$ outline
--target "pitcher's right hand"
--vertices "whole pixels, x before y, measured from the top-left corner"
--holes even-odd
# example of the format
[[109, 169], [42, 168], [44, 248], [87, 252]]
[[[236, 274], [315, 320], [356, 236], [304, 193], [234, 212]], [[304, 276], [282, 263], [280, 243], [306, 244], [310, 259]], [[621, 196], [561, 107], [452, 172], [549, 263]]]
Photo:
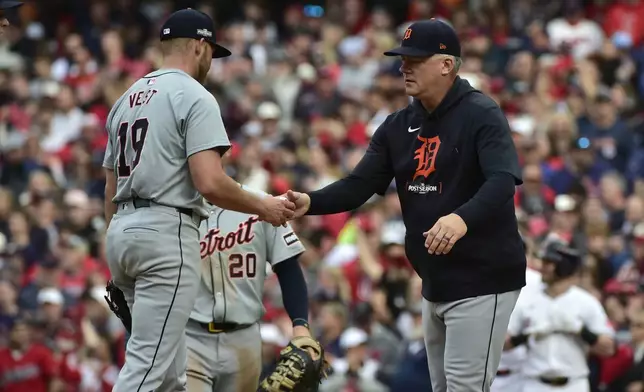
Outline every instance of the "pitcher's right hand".
[[284, 197], [267, 197], [262, 199], [263, 207], [263, 212], [258, 216], [260, 220], [267, 222], [276, 227], [286, 225], [288, 220], [293, 219], [296, 206], [293, 202]]

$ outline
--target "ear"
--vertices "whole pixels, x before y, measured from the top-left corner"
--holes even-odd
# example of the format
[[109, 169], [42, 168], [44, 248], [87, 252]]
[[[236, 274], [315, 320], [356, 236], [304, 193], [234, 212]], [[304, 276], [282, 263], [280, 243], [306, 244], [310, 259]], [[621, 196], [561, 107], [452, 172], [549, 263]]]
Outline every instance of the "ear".
[[189, 40], [189, 51], [192, 51], [198, 58], [200, 54], [202, 49], [200, 48], [199, 41], [197, 40]]
[[450, 74], [454, 68], [455, 65], [453, 61], [449, 58], [445, 58], [442, 63], [441, 72], [442, 76], [446, 76]]
[[208, 44], [203, 38], [198, 41], [198, 45], [200, 49], [200, 54], [207, 51], [206, 46], [210, 45]]

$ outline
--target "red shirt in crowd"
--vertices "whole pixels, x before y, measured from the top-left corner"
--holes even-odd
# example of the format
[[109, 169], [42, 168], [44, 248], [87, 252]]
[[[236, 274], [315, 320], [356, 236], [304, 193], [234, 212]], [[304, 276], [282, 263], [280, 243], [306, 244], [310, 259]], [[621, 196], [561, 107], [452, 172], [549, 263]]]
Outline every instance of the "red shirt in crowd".
[[619, 2], [609, 7], [604, 22], [604, 30], [609, 38], [616, 32], [625, 32], [631, 35], [634, 46], [639, 45], [644, 38], [644, 2], [640, 1], [635, 4], [630, 4], [627, 2]]
[[62, 354], [59, 363], [59, 373], [61, 381], [64, 383], [67, 389], [65, 390], [70, 392], [78, 390], [78, 386], [81, 382], [82, 376], [81, 376], [79, 359], [76, 353], [72, 352]]
[[600, 383], [604, 385], [608, 385], [624, 375], [633, 364], [633, 351], [628, 345], [618, 345], [616, 352], [613, 356], [604, 358], [599, 358], [600, 366]]
[[[101, 272], [105, 277], [106, 271], [94, 258], [88, 256], [83, 262], [83, 267], [75, 274], [63, 274], [59, 283], [60, 289], [72, 296], [76, 298], [80, 297], [85, 289], [87, 280], [92, 273]], [[108, 279], [109, 275], [107, 275]]]
[[53, 357], [52, 352], [44, 346], [33, 344], [23, 353], [17, 354], [8, 348], [0, 350], [0, 389], [4, 392], [48, 392], [49, 382], [56, 377], [58, 369]]
[[362, 269], [358, 259], [357, 259], [342, 266], [343, 273], [350, 287], [351, 295], [351, 300], [353, 304], [361, 302], [369, 302], [373, 289], [373, 283], [367, 274]]

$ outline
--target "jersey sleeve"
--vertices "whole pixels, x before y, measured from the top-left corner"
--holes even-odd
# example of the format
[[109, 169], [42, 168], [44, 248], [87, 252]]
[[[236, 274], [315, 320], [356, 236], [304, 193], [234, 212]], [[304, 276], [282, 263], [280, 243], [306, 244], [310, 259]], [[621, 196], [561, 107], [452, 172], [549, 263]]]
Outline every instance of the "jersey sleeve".
[[114, 154], [113, 139], [111, 135], [107, 129], [108, 135], [108, 139], [107, 143], [104, 157], [103, 162], [103, 167], [110, 170], [114, 170], [114, 158], [115, 160]]
[[394, 175], [392, 159], [389, 148], [389, 143], [387, 139], [387, 130], [391, 125], [391, 121], [394, 121], [390, 117], [376, 130], [363, 157], [350, 174], [363, 180], [368, 189], [371, 193], [369, 197], [375, 193], [383, 195], [393, 179]]
[[599, 335], [607, 335], [614, 336], [614, 331], [610, 324], [608, 317], [600, 302], [593, 297], [589, 297], [586, 313], [583, 321], [585, 326], [592, 332]]
[[112, 125], [113, 118], [122, 98], [121, 96], [116, 102], [108, 114], [106, 121], [105, 127], [105, 131], [108, 137], [106, 148], [103, 161], [103, 167], [107, 169], [114, 170], [115, 168], [115, 163], [117, 148], [115, 137], [117, 132], [109, 132]]
[[182, 129], [185, 136], [186, 158], [201, 151], [217, 148], [222, 155], [230, 148], [230, 143], [224, 126], [220, 108], [215, 98], [209, 94], [204, 94], [199, 96], [194, 100], [190, 100], [187, 108], [185, 118], [180, 119]]
[[476, 133], [476, 147], [480, 166], [482, 171], [486, 178], [490, 177], [492, 174], [501, 172], [510, 174], [514, 177], [515, 185], [521, 185], [523, 181], [517, 153], [511, 134], [508, 122], [500, 108], [496, 107], [481, 113], [481, 123]]
[[285, 227], [281, 226], [277, 227], [265, 223], [267, 236], [268, 260], [272, 266], [274, 266], [283, 261], [293, 257], [297, 256], [305, 251], [305, 248], [289, 224]]

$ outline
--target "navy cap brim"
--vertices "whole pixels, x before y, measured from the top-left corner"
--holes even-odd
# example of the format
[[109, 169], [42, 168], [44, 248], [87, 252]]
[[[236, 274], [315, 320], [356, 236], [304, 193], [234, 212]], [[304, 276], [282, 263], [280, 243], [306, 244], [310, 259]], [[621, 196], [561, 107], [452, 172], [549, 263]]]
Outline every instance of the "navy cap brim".
[[18, 7], [24, 5], [22, 4], [25, 4], [20, 1], [0, 1], [0, 10], [4, 10]]
[[213, 53], [212, 58], [222, 58], [230, 56], [232, 54], [231, 51], [218, 44], [214, 43], [210, 43], [213, 47]]
[[430, 57], [436, 53], [426, 51], [421, 49], [411, 47], [407, 47], [401, 46], [385, 52], [384, 53], [385, 56], [398, 56], [421, 57]]

